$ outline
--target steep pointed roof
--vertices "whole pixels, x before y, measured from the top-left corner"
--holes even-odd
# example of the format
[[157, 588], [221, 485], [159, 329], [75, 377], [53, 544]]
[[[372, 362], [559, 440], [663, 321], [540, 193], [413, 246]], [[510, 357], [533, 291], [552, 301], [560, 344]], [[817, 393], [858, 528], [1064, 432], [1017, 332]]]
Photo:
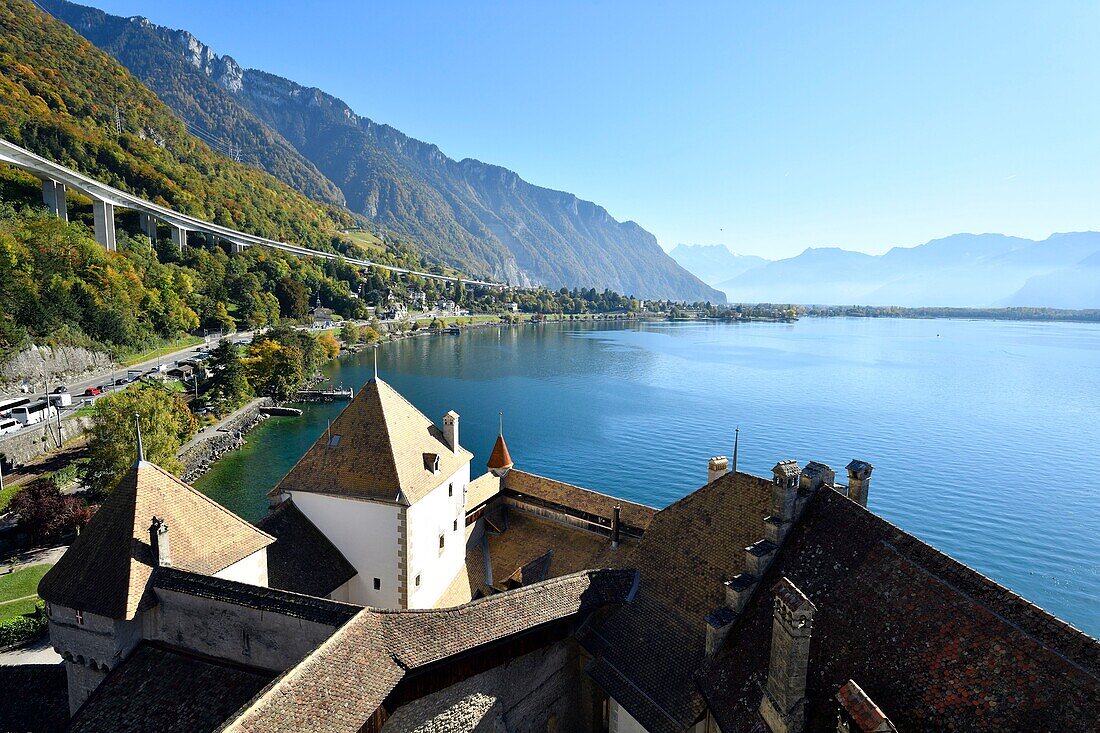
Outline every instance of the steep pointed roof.
[[472, 453], [460, 447], [456, 453], [446, 443], [442, 432], [433, 422], [383, 380], [375, 378], [369, 381], [284, 478], [274, 491], [317, 493], [396, 503], [413, 504], [438, 486], [472, 458]]
[[496, 469], [498, 470], [511, 468], [513, 465], [506, 443], [502, 434], [499, 434], [495, 443], [486, 467], [491, 470]]
[[273, 538], [157, 466], [146, 461], [137, 461], [60, 560], [43, 578], [39, 586], [39, 596], [52, 603], [117, 619], [132, 619], [141, 608], [152, 600], [148, 587], [154, 564], [148, 529], [154, 515], [168, 524], [173, 567], [204, 574], [214, 574], [272, 543]]

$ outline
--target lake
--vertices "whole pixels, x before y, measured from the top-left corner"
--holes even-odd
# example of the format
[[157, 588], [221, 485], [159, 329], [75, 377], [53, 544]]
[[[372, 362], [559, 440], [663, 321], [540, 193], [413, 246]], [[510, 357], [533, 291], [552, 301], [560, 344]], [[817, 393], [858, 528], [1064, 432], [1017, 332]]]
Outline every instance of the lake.
[[[767, 476], [778, 459], [827, 462], [846, 483], [845, 465], [855, 457], [875, 464], [868, 505], [875, 512], [1089, 633], [1100, 636], [1100, 510], [1096, 474], [1096, 450], [1100, 442], [1100, 324], [839, 318], [779, 323], [726, 324], [703, 322], [586, 323], [475, 329], [456, 336], [421, 337], [384, 345], [378, 355], [380, 375], [438, 423], [449, 408], [461, 413], [460, 442], [475, 453], [475, 475], [480, 474], [496, 436], [500, 411], [511, 454], [518, 467], [661, 508], [705, 483], [707, 458], [731, 453], [735, 425], [740, 427], [739, 469]], [[231, 509], [254, 521], [266, 510], [265, 494], [290, 468], [346, 403], [306, 406], [303, 418], [271, 418], [250, 434], [246, 448], [223, 459], [195, 486]], [[358, 388], [372, 375], [371, 353], [366, 351], [327, 365], [331, 380]]]

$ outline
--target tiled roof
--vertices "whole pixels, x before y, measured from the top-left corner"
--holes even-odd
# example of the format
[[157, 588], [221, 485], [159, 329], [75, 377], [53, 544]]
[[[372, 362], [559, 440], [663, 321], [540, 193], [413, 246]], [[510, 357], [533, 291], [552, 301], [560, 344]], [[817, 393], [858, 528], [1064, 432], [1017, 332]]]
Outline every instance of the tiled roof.
[[[1083, 731], [1097, 728], [1100, 693], [1100, 643], [829, 489], [820, 489], [787, 539], [760, 586], [769, 589], [780, 576], [787, 576], [816, 606], [807, 675], [807, 733], [836, 730], [837, 692], [849, 679], [859, 680], [868, 695], [902, 731], [937, 730], [980, 731], [1031, 730]], [[769, 662], [773, 610], [771, 593], [757, 593], [731, 631], [727, 645], [699, 676], [699, 683], [723, 733], [752, 730]]]
[[77, 713], [68, 729], [72, 733], [146, 733], [154, 730], [160, 733], [204, 733], [218, 730], [223, 722], [265, 686], [274, 677], [271, 672], [222, 663], [195, 656], [154, 643], [143, 642], [99, 686]]
[[639, 569], [642, 587], [635, 602], [615, 611], [606, 622], [591, 629], [581, 640], [594, 656], [588, 672], [642, 725], [654, 733], [681, 733], [696, 721], [705, 707], [692, 678], [705, 656], [705, 616], [725, 602], [724, 582], [743, 569], [745, 548], [763, 537], [763, 518], [770, 513], [771, 481], [746, 474], [729, 473], [655, 514], [638, 547], [622, 561]]
[[[369, 381], [283, 479], [274, 491], [299, 491], [344, 496], [395, 503], [414, 503], [445, 481], [473, 456], [461, 446], [456, 454], [446, 443], [441, 430], [387, 383], [376, 378]], [[439, 457], [439, 471], [433, 472], [426, 457], [429, 453]]]
[[270, 587], [324, 598], [356, 575], [356, 570], [335, 546], [298, 508], [291, 499], [282, 502], [271, 510], [256, 526], [277, 539], [267, 550], [268, 583]]
[[503, 485], [507, 493], [521, 498], [527, 497], [556, 506], [572, 509], [578, 512], [603, 519], [609, 528], [615, 505], [621, 506], [620, 521], [624, 527], [631, 527], [644, 531], [649, 525], [657, 511], [653, 508], [552, 479], [532, 474], [514, 468], [503, 478]]
[[489, 459], [486, 466], [491, 469], [504, 469], [512, 466], [513, 462], [510, 456], [506, 443], [502, 434], [499, 434], [493, 448]]
[[[610, 540], [606, 537], [557, 522], [549, 521], [509, 507], [501, 533], [489, 533], [488, 544], [494, 582], [499, 583], [523, 567], [553, 551], [546, 577], [554, 577], [577, 572], [584, 569], [626, 564], [630, 550], [638, 544], [633, 540], [624, 540], [617, 549], [610, 548]], [[476, 574], [479, 583], [484, 581], [484, 569]]]
[[897, 731], [885, 714], [866, 694], [854, 680], [850, 680], [841, 687], [836, 696], [841, 708], [841, 715], [855, 726], [852, 733], [889, 733]]
[[69, 720], [69, 713], [66, 672], [63, 664], [24, 664], [20, 665], [0, 665], [0, 690], [4, 690], [0, 698], [0, 730], [12, 733], [56, 733], [64, 730]]
[[143, 604], [151, 601], [146, 591], [154, 564], [148, 530], [154, 516], [166, 521], [169, 531], [171, 559], [174, 567], [203, 574], [213, 574], [271, 544], [271, 537], [152, 463], [140, 460], [130, 469], [56, 565], [44, 576], [39, 587], [40, 596], [54, 604], [83, 610], [116, 619], [131, 619]]
[[239, 733], [278, 733], [293, 731], [324, 733], [352, 733], [361, 729], [407, 672], [532, 629], [539, 626], [608, 605], [629, 602], [637, 588], [637, 574], [630, 570], [593, 570], [559, 578], [479, 600], [451, 609], [416, 611], [382, 611], [366, 608], [312, 653], [263, 692], [224, 730]]
[[467, 486], [467, 492], [465, 500], [465, 506], [467, 511], [474, 509], [498, 494], [501, 487], [501, 479], [490, 473], [486, 473], [471, 481]]
[[336, 601], [199, 574], [183, 571], [173, 568], [158, 568], [153, 577], [153, 587], [158, 590], [165, 590], [224, 602], [333, 626], [340, 626], [357, 613], [362, 607]]

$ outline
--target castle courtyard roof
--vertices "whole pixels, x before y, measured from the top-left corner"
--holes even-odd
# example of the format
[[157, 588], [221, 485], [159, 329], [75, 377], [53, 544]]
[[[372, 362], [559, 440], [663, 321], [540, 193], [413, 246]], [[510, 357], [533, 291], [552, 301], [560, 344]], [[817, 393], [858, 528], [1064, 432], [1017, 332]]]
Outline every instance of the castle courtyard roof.
[[308, 492], [393, 503], [412, 504], [427, 495], [472, 458], [472, 454], [460, 446], [456, 453], [448, 446], [440, 429], [393, 388], [380, 379], [374, 378], [367, 383], [273, 491]]
[[658, 511], [654, 508], [621, 499], [560, 481], [513, 468], [502, 478], [505, 493], [521, 497], [526, 501], [535, 503], [544, 502], [549, 508], [571, 510], [567, 513], [586, 518], [590, 521], [610, 528], [615, 506], [621, 507], [620, 519], [623, 531], [629, 534], [633, 529], [638, 536], [647, 528]]
[[407, 675], [465, 653], [606, 606], [631, 602], [637, 590], [638, 575], [633, 570], [589, 570], [488, 597], [451, 609], [394, 611], [364, 609], [318, 648], [261, 693], [224, 730], [238, 733], [294, 731], [336, 733], [360, 731], [370, 719], [385, 719], [381, 705]]
[[313, 596], [327, 596], [356, 575], [356, 570], [333, 543], [312, 523], [290, 499], [282, 502], [272, 509], [256, 526], [274, 536], [277, 540], [267, 548], [268, 583], [270, 587]]
[[218, 730], [221, 724], [269, 683], [275, 675], [269, 671], [220, 662], [147, 641], [141, 643], [117, 669], [111, 672], [76, 714], [67, 730], [73, 733], [146, 733], [152, 729], [162, 733], [201, 733]]
[[588, 667], [589, 675], [651, 733], [681, 733], [693, 725], [704, 709], [704, 702], [695, 685], [693, 675], [703, 662], [705, 649], [705, 617], [725, 601], [724, 583], [743, 567], [745, 548], [763, 537], [763, 518], [770, 513], [771, 481], [742, 473], [728, 473], [655, 514], [637, 548], [621, 561], [639, 569], [642, 586], [634, 603], [614, 611], [604, 623], [592, 626], [581, 637], [581, 642], [594, 656]]
[[1100, 643], [832, 490], [820, 489], [813, 497], [730, 634], [726, 646], [699, 673], [699, 685], [723, 733], [756, 730], [763, 684], [768, 672], [773, 619], [773, 595], [769, 590], [781, 576], [790, 579], [815, 605], [807, 678], [806, 733], [836, 731], [837, 693], [852, 679], [901, 731], [932, 730], [1000, 731], [1007, 730], [1095, 730], [1100, 698]]
[[132, 619], [144, 605], [153, 602], [148, 587], [154, 567], [154, 556], [150, 545], [149, 526], [154, 515], [167, 523], [169, 530], [171, 560], [174, 567], [197, 573], [212, 575], [270, 545], [275, 538], [255, 527], [162, 469], [147, 461], [138, 461], [121, 480], [68, 550], [40, 582], [39, 595], [48, 602], [117, 619]]

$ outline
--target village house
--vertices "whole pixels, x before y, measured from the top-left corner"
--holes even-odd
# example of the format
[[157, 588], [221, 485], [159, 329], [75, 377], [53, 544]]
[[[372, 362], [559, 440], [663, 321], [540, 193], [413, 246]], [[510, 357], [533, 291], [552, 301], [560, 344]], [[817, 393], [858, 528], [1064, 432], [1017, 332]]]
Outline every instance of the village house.
[[745, 474], [720, 455], [708, 461], [705, 486], [660, 510], [521, 470], [500, 433], [483, 475], [471, 478], [471, 454], [460, 444], [459, 415], [449, 411], [437, 425], [378, 377], [370, 381], [272, 492], [273, 508], [253, 527], [152, 464], [140, 459], [39, 587], [48, 607], [51, 642], [65, 660], [65, 680], [49, 669], [0, 672], [7, 689], [35, 691], [6, 696], [0, 708], [13, 730], [30, 720], [63, 719], [71, 731], [540, 731], [593, 731], [666, 733], [1095, 730], [1100, 689], [1100, 643], [875, 515], [867, 508], [873, 465], [854, 459], [843, 485], [825, 463], [779, 460], [768, 478]]

